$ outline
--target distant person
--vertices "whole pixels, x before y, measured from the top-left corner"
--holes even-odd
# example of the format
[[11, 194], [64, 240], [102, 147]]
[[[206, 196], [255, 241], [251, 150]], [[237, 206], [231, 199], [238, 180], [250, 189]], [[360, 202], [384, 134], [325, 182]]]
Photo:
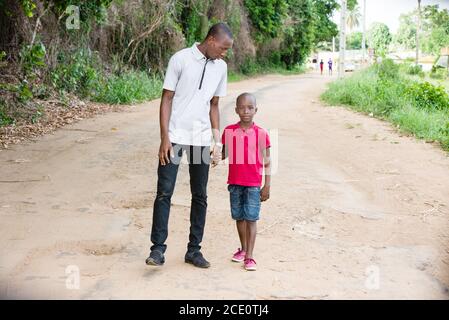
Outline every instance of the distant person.
[[[235, 111], [239, 115], [240, 121], [225, 128], [222, 137], [223, 150], [222, 160], [229, 156], [228, 189], [230, 196], [231, 217], [235, 220], [241, 246], [233, 255], [231, 260], [235, 262], [243, 262], [244, 269], [248, 271], [255, 271], [257, 267], [253, 254], [255, 242], [261, 202], [268, 200], [270, 196], [271, 171], [270, 158], [270, 140], [267, 132], [253, 122], [253, 118], [257, 111], [256, 100], [255, 96], [249, 93], [242, 93], [237, 97]], [[265, 167], [265, 180], [262, 188], [262, 175]]]
[[323, 74], [324, 64], [323, 59], [321, 59], [320, 64], [320, 68], [321, 76]]
[[329, 75], [332, 75], [332, 67], [333, 63], [331, 58], [329, 58], [328, 65]]

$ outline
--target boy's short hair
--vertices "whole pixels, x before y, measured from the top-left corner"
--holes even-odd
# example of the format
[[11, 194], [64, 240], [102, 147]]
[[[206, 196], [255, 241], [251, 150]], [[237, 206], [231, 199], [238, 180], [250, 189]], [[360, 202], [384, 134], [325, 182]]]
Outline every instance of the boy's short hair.
[[251, 93], [245, 92], [241, 94], [237, 97], [236, 101], [236, 105], [238, 105], [240, 99], [247, 97], [250, 97], [253, 101], [255, 106], [256, 104], [256, 97]]

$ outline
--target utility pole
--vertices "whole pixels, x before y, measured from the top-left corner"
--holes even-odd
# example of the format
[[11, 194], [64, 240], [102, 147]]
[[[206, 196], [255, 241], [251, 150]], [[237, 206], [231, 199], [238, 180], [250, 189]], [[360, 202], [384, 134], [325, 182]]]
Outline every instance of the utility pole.
[[365, 63], [366, 45], [366, 28], [365, 24], [366, 20], [366, 0], [364, 0], [363, 8], [362, 27], [363, 32], [362, 33], [362, 63]]
[[344, 77], [345, 67], [344, 68], [345, 63], [345, 59], [346, 37], [346, 30], [345, 32], [346, 24], [346, 16], [347, 4], [347, 0], [341, 0], [341, 9], [340, 30], [340, 38], [339, 57], [339, 61], [338, 78], [340, 79]]
[[420, 3], [421, 5], [421, 0], [418, 0], [418, 15], [417, 22], [416, 39], [416, 65], [418, 65], [419, 55], [419, 35], [421, 20], [421, 8]]

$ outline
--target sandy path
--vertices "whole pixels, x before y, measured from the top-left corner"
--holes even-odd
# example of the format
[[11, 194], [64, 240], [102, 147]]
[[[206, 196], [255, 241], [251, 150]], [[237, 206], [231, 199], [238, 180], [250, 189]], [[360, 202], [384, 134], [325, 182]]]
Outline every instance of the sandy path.
[[[205, 271], [182, 262], [188, 237], [190, 199], [187, 166], [181, 167], [173, 201], [165, 266], [161, 268], [148, 267], [144, 263], [149, 247], [149, 233], [156, 182], [156, 154], [159, 144], [158, 101], [130, 108], [128, 112], [109, 114], [68, 126], [33, 143], [18, 145], [0, 153], [0, 298], [129, 298], [186, 299], [219, 298], [255, 299], [416, 298], [449, 299], [449, 159], [445, 153], [432, 145], [399, 134], [387, 123], [340, 108], [323, 107], [317, 99], [329, 78], [313, 74], [296, 76], [269, 76], [230, 84], [228, 97], [221, 102], [223, 125], [237, 120], [233, 112], [234, 98], [243, 91], [255, 92], [258, 99], [257, 123], [271, 130], [276, 169], [273, 179], [272, 198], [263, 206], [255, 254], [259, 267], [258, 272], [247, 272], [230, 260], [230, 255], [238, 247], [237, 234], [229, 213], [225, 180], [227, 169], [224, 164], [210, 171], [209, 206], [203, 250], [213, 267]], [[73, 272], [80, 272], [79, 289], [73, 289]]]

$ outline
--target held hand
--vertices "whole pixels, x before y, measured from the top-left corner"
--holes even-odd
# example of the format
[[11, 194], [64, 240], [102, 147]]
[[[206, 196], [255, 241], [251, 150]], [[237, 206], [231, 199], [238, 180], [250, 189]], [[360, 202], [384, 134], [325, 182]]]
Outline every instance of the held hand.
[[212, 151], [211, 150], [212, 163], [212, 167], [214, 167], [220, 162], [222, 155], [222, 145], [220, 144], [215, 144]]
[[[163, 166], [169, 163], [170, 163], [170, 159], [174, 157], [173, 148], [169, 139], [170, 138], [162, 138], [161, 141], [159, 152], [158, 157], [159, 155], [159, 160], [161, 164]], [[170, 158], [169, 157], [170, 154]]]
[[268, 200], [270, 196], [270, 186], [265, 185], [261, 190], [260, 193], [260, 198], [262, 202]]

